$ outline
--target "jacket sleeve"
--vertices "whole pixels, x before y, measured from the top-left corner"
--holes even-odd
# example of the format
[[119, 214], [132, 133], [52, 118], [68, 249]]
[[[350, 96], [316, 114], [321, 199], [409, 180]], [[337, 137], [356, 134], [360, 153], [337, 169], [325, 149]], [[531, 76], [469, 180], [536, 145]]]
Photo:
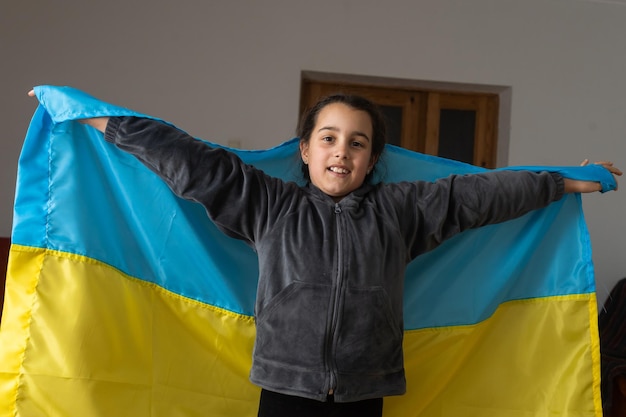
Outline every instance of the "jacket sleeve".
[[477, 174], [461, 175], [453, 175], [435, 182], [420, 182], [399, 184], [391, 190], [397, 200], [401, 200], [400, 225], [408, 221], [413, 224], [405, 225], [405, 236], [413, 258], [440, 245], [445, 240], [465, 230], [498, 223], [517, 218], [533, 210], [545, 207], [554, 201], [560, 200], [564, 193], [564, 181], [560, 174], [548, 172], [516, 171], [501, 170]]
[[114, 144], [119, 148], [131, 154], [161, 178], [177, 196], [202, 204], [213, 222], [225, 233], [232, 237], [244, 240], [253, 245], [260, 229], [269, 227], [265, 222], [269, 219], [272, 202], [281, 201], [279, 196], [287, 185], [242, 162], [235, 154], [220, 148], [212, 148], [207, 144], [168, 124], [150, 119], [131, 117], [111, 117], [105, 131], [105, 140]]

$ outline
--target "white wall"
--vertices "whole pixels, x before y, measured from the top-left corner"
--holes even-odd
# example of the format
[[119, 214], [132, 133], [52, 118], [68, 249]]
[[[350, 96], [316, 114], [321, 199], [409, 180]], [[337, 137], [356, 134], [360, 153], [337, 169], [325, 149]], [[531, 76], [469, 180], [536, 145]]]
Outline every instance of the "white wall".
[[[156, 0], [64, 1], [62, 9], [45, 0], [9, 1], [0, 3], [0, 115], [3, 127], [0, 144], [0, 236], [10, 235], [16, 167], [21, 144], [36, 102], [25, 95], [32, 86], [41, 84], [72, 85], [110, 102], [169, 120], [196, 136], [222, 143], [239, 139], [245, 148], [267, 148], [292, 137], [296, 124], [301, 70], [308, 70], [432, 81], [505, 85], [512, 87], [512, 111], [508, 162], [512, 165], [576, 164], [583, 159], [610, 159], [626, 169], [626, 23], [626, 3], [622, 1], [558, 0], [360, 0], [172, 1]], [[620, 244], [626, 230], [621, 214], [625, 204], [625, 192], [584, 196], [584, 208], [592, 237], [601, 303], [615, 282], [626, 274], [626, 257]]]

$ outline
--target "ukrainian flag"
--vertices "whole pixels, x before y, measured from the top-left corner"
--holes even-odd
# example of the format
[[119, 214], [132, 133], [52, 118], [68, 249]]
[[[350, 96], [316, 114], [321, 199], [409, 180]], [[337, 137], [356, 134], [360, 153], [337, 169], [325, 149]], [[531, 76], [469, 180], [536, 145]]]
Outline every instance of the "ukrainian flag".
[[[175, 197], [156, 176], [130, 156], [103, 141], [101, 132], [74, 121], [86, 117], [142, 114], [102, 102], [71, 87], [36, 87], [40, 105], [33, 116], [20, 158], [4, 310], [0, 333], [0, 417], [256, 416], [259, 389], [247, 381], [255, 330], [253, 312], [258, 266], [254, 252], [242, 242], [225, 237], [207, 218], [202, 207]], [[406, 279], [405, 310], [405, 356], [408, 386], [407, 395], [385, 399], [384, 416], [449, 416], [460, 417], [601, 416], [599, 357], [595, 290], [590, 245], [579, 195], [569, 195], [549, 207], [503, 224], [463, 233], [432, 252], [418, 258], [409, 267]], [[479, 172], [480, 168], [388, 147], [383, 161], [385, 180], [434, 179], [454, 173]], [[297, 141], [293, 140], [267, 151], [234, 151], [245, 161], [283, 179], [297, 179]], [[601, 180], [606, 190], [616, 187], [612, 176], [601, 167], [559, 168], [566, 177]]]

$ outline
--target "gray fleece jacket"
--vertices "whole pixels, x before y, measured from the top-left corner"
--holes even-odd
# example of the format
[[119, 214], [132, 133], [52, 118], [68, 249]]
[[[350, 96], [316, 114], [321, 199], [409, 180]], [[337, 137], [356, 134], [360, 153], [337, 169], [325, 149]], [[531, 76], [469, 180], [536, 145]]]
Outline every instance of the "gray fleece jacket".
[[110, 119], [104, 138], [132, 154], [161, 177], [178, 196], [202, 204], [213, 222], [225, 233], [250, 244], [257, 251], [260, 273], [255, 310], [256, 336], [250, 380], [264, 389], [323, 401], [331, 391], [336, 402], [346, 402], [405, 393], [402, 343], [403, 337], [403, 289], [405, 269], [410, 261], [464, 230], [515, 218], [561, 198], [565, 186], [559, 174], [505, 171], [450, 177], [433, 182], [410, 182], [372, 185], [366, 184], [337, 203], [311, 184], [303, 187], [271, 177], [244, 163], [234, 154], [221, 149], [214, 149], [171, 126], [153, 120], [127, 117]]

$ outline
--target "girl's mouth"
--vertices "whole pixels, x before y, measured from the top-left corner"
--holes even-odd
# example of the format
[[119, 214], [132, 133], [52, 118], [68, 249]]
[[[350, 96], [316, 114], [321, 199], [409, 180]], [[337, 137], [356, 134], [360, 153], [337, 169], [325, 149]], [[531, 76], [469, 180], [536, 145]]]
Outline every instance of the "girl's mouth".
[[334, 166], [332, 166], [327, 169], [335, 173], [340, 174], [348, 174], [350, 171], [347, 169], [340, 167]]

